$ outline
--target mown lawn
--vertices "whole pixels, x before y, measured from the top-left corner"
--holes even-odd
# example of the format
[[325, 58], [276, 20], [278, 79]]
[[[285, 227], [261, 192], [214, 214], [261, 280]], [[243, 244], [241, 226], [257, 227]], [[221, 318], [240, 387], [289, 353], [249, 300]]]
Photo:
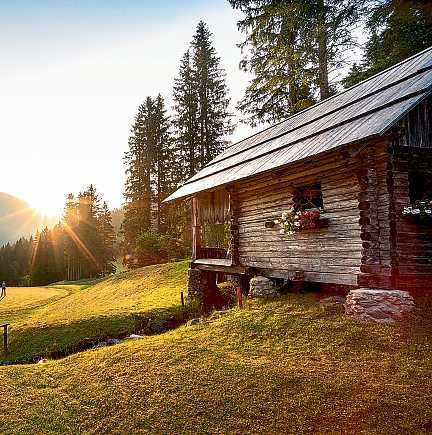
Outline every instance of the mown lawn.
[[13, 314], [22, 315], [24, 311], [43, 305], [68, 295], [69, 293], [68, 288], [54, 288], [56, 287], [49, 288], [27, 287], [12, 287], [6, 289], [6, 297], [0, 299], [0, 314], [1, 318], [5, 318]]
[[102, 280], [90, 280], [71, 283], [58, 283], [46, 288], [24, 288], [8, 289], [7, 297], [0, 302], [0, 322], [10, 322], [9, 354], [0, 353], [0, 361], [11, 361], [22, 362], [35, 360], [40, 358], [71, 353], [78, 348], [83, 340], [91, 341], [106, 337], [120, 337], [137, 330], [142, 324], [144, 319], [151, 319], [155, 322], [163, 322], [180, 314], [180, 291], [185, 290], [187, 262], [180, 262], [144, 268], [129, 272], [124, 272]]
[[219, 319], [191, 327], [183, 326], [171, 332], [92, 351], [78, 353], [64, 359], [37, 365], [0, 367], [0, 397], [7, 398], [0, 409], [1, 433], [58, 433], [121, 434], [150, 433], [263, 433], [267, 434], [366, 433], [383, 434], [432, 433], [432, 368], [431, 323], [424, 321], [393, 327], [364, 324], [339, 316], [323, 314], [313, 296], [291, 295], [270, 303], [248, 302], [243, 310], [235, 309]]

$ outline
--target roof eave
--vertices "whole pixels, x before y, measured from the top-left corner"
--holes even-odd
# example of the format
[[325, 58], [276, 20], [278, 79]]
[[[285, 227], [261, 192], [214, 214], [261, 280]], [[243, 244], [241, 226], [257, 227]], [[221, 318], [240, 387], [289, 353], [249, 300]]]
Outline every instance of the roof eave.
[[199, 190], [193, 193], [177, 196], [175, 195], [184, 185], [164, 200], [162, 201], [165, 203], [171, 202], [179, 200], [184, 200], [190, 198], [199, 193], [212, 191], [227, 187], [227, 186], [260, 176], [268, 174], [275, 171], [288, 168], [293, 165], [304, 163], [313, 159], [320, 158], [334, 152], [339, 152], [343, 148], [352, 145], [367, 146], [367, 143], [373, 139], [377, 139], [383, 136], [386, 132], [377, 134], [373, 134], [358, 140], [339, 145], [339, 146], [305, 158], [298, 160], [261, 172], [240, 178], [236, 180], [206, 189]]

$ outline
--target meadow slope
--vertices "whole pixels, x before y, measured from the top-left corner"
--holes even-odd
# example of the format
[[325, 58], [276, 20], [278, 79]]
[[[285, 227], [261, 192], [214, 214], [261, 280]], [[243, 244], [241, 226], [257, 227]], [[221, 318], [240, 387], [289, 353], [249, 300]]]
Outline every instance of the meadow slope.
[[187, 262], [179, 262], [139, 269], [134, 271], [121, 273], [102, 280], [84, 281], [73, 283], [58, 283], [46, 288], [18, 288], [8, 289], [8, 296], [0, 302], [0, 322], [11, 322], [9, 354], [0, 353], [0, 361], [30, 361], [42, 357], [73, 352], [83, 340], [96, 340], [107, 336], [120, 337], [137, 330], [145, 319], [152, 319], [155, 323], [164, 321], [177, 315], [180, 311], [180, 291], [185, 290]]
[[[234, 309], [220, 318], [216, 316], [197, 326], [182, 326], [172, 331], [96, 350], [80, 352], [63, 359], [39, 364], [0, 367], [0, 397], [7, 398], [0, 409], [1, 432], [7, 434], [30, 433], [104, 434], [167, 433], [293, 433], [297, 434], [336, 433], [430, 433], [432, 429], [432, 354], [430, 321], [392, 327], [364, 324], [339, 316], [323, 314], [313, 295], [289, 295], [279, 300], [267, 303], [248, 302], [243, 310]], [[184, 285], [185, 267], [180, 265], [167, 266], [160, 280], [142, 286], [156, 292], [159, 284], [164, 292], [172, 292], [174, 305], [180, 287], [171, 289], [169, 267], [178, 268], [177, 282]], [[143, 311], [157, 310], [157, 301], [151, 296], [149, 310], [145, 310], [144, 301], [131, 304], [118, 301], [119, 310], [113, 309], [111, 314], [130, 310], [137, 303]], [[124, 298], [137, 301], [128, 291], [124, 290]], [[161, 306], [169, 305], [170, 301], [162, 299]], [[83, 295], [90, 305], [94, 299]]]

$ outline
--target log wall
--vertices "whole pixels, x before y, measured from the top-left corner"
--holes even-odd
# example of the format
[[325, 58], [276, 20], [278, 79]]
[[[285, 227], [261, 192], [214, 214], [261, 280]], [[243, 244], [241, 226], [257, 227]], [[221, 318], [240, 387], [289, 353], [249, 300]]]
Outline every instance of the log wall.
[[414, 217], [403, 216], [402, 211], [405, 206], [409, 206], [411, 202], [409, 195], [409, 173], [414, 172], [424, 174], [426, 179], [432, 180], [432, 97], [429, 97], [411, 111], [394, 128], [396, 135], [389, 150], [389, 189], [392, 200], [391, 220], [393, 283], [394, 287], [407, 290], [432, 290], [432, 222], [421, 222]]
[[394, 208], [394, 213], [392, 217], [392, 238], [393, 248], [394, 286], [399, 289], [412, 290], [432, 290], [432, 221], [422, 222], [411, 216], [402, 216], [403, 207], [410, 205], [409, 190], [409, 172], [413, 171], [422, 173], [432, 179], [432, 155], [429, 151], [403, 147], [396, 147], [391, 150], [390, 156], [392, 169], [393, 188], [392, 192]]
[[391, 234], [391, 217], [393, 204], [391, 200], [389, 186], [389, 159], [388, 148], [391, 143], [388, 139], [383, 142], [369, 145], [360, 155], [363, 165], [357, 175], [360, 187], [359, 202], [359, 208], [362, 244], [361, 273], [358, 277], [358, 285], [362, 287], [383, 288], [391, 288], [393, 284], [392, 280], [393, 272]]
[[[267, 276], [286, 277], [289, 271], [300, 270], [305, 271], [305, 280], [352, 286], [357, 286], [357, 276], [360, 272], [363, 251], [359, 218], [359, 200], [360, 188], [357, 175], [363, 164], [361, 157], [351, 158], [338, 153], [333, 153], [326, 158], [292, 166], [287, 170], [259, 177], [240, 183], [237, 188], [239, 233], [238, 237], [240, 265], [248, 267], [254, 267]], [[279, 217], [283, 211], [291, 206], [295, 188], [317, 183], [321, 183], [325, 213], [323, 217], [330, 219], [328, 228], [301, 231], [293, 235], [280, 234], [278, 227], [266, 228], [265, 223]]]

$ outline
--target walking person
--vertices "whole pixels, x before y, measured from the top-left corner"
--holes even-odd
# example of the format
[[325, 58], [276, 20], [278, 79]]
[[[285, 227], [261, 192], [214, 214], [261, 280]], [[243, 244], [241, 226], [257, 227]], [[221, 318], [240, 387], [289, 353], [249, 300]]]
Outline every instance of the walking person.
[[2, 299], [4, 297], [6, 297], [6, 284], [4, 280], [2, 283], [2, 288], [1, 295]]

